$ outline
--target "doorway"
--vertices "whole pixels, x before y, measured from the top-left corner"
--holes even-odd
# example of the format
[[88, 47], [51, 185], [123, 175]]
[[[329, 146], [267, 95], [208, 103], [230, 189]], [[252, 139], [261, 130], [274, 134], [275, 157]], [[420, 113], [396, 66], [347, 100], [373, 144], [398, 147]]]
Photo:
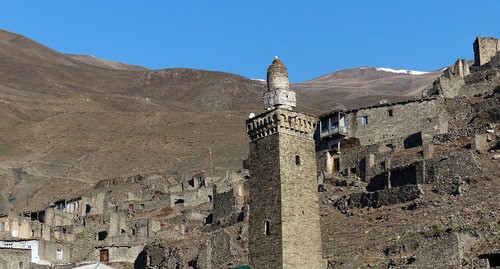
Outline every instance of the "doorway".
[[333, 160], [333, 172], [339, 172], [340, 170], [340, 164], [339, 157], [334, 157]]
[[100, 250], [100, 262], [109, 262], [109, 250], [107, 249], [104, 249]]

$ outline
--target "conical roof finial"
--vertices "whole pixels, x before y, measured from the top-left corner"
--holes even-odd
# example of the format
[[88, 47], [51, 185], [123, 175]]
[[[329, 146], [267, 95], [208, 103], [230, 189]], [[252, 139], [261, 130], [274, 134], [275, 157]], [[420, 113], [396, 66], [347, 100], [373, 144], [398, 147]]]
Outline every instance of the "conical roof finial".
[[283, 62], [276, 56], [275, 57], [272, 63], [268, 68], [267, 73], [267, 79], [268, 91], [277, 90], [275, 89], [289, 90], [289, 84], [288, 71]]
[[288, 71], [286, 67], [282, 61], [276, 55], [271, 65], [269, 65], [267, 72], [267, 92], [264, 96], [264, 105], [267, 110], [278, 108], [285, 108], [291, 110], [295, 105], [295, 92], [291, 91], [290, 88], [288, 75]]

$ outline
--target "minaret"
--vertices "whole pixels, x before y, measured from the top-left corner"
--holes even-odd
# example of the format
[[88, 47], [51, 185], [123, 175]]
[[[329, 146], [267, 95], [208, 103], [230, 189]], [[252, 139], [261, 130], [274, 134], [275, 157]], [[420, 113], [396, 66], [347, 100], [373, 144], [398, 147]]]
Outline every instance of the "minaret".
[[281, 60], [280, 61], [276, 55], [273, 63], [268, 67], [267, 74], [267, 91], [264, 95], [264, 106], [266, 110], [272, 110], [278, 108], [282, 108], [286, 109], [291, 110], [296, 107], [296, 97], [295, 92], [289, 90], [289, 85], [288, 72]]
[[321, 244], [319, 207], [317, 191], [315, 146], [313, 136], [318, 120], [315, 116], [293, 111], [296, 105], [295, 93], [289, 89], [288, 71], [283, 63], [276, 57], [268, 69], [267, 76], [267, 91], [264, 95], [264, 106], [267, 112], [247, 120], [247, 132], [251, 140], [250, 145], [250, 202], [249, 225], [249, 254], [250, 264], [254, 269], [271, 268], [309, 268], [314, 269], [323, 267]]

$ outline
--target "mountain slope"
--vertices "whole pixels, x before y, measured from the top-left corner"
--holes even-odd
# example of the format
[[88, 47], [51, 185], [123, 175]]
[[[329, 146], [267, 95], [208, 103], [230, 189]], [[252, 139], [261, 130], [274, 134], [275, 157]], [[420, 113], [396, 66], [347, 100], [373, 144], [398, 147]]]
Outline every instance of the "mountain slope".
[[398, 100], [420, 97], [423, 89], [429, 85], [443, 72], [440, 71], [426, 72], [394, 70], [386, 68], [364, 67], [347, 69], [325, 75], [315, 79], [306, 82], [294, 84], [295, 88], [303, 102], [321, 111], [327, 111], [339, 101], [349, 108], [361, 107], [378, 103], [381, 99]]
[[149, 70], [146, 68], [141, 66], [126, 64], [124, 63], [111, 61], [97, 58], [93, 56], [78, 54], [65, 54], [68, 56], [80, 62], [99, 67], [107, 68], [112, 69], [128, 70], [137, 71], [142, 71]]
[[[98, 180], [142, 172], [159, 171], [180, 175], [209, 168], [207, 149], [211, 148], [216, 173], [227, 169], [238, 170], [246, 156], [248, 148], [244, 122], [250, 112], [262, 113], [262, 94], [265, 90], [264, 83], [232, 74], [189, 69], [146, 70], [140, 67], [98, 59], [93, 57], [62, 54], [25, 37], [5, 31], [0, 31], [0, 112], [2, 116], [0, 123], [0, 184], [5, 187], [0, 191], [12, 205], [25, 205], [27, 191], [41, 201], [72, 194], [68, 189], [54, 187], [61, 183], [75, 192]], [[297, 90], [300, 109], [312, 113], [324, 113], [339, 101], [355, 104], [377, 101], [381, 98], [405, 98], [413, 94], [418, 94], [418, 90], [433, 79], [434, 73], [417, 76], [376, 71], [372, 68], [344, 70], [292, 86]]]
[[246, 154], [246, 143], [240, 143], [245, 137], [244, 121], [250, 110], [256, 111], [264, 88], [262, 84], [233, 74], [187, 69], [155, 70], [128, 70], [99, 67], [52, 50], [29, 39], [6, 31], [0, 31], [0, 112], [2, 116], [0, 123], [0, 185], [5, 186], [0, 190], [12, 205], [25, 205], [26, 193], [39, 197], [41, 202], [62, 195], [70, 195], [69, 190], [56, 188], [48, 182], [60, 182], [78, 189], [98, 180], [140, 172], [155, 171], [166, 171], [173, 174], [206, 169], [208, 165], [207, 161], [208, 147], [212, 147], [215, 167], [238, 168]]

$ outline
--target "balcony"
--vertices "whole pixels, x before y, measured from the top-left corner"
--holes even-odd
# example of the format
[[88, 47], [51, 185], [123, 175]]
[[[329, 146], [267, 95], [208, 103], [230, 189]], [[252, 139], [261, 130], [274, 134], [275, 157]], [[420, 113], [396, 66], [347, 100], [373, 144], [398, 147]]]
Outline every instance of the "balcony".
[[333, 128], [325, 130], [320, 131], [320, 137], [321, 139], [333, 137], [338, 136], [347, 136], [347, 130], [345, 126], [334, 126]]

